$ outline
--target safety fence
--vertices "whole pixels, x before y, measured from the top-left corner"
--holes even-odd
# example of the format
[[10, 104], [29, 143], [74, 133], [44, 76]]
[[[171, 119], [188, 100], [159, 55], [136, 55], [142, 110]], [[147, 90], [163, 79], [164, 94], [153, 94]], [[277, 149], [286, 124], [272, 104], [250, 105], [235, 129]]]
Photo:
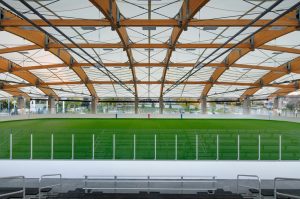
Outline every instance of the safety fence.
[[104, 160], [300, 160], [300, 133], [288, 131], [284, 132], [265, 130], [223, 130], [219, 129], [211, 130], [196, 129], [192, 130], [178, 129], [89, 129], [76, 129], [55, 130], [47, 129], [36, 130], [26, 129], [0, 129], [0, 159], [56, 159], [73, 160], [77, 159]]

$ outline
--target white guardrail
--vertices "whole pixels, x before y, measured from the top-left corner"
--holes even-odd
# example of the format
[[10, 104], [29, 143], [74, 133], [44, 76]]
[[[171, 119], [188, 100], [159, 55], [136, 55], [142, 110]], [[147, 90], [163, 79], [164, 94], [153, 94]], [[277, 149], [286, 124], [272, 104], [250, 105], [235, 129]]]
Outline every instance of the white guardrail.
[[284, 193], [279, 192], [277, 186], [278, 186], [278, 182], [281, 181], [296, 181], [300, 182], [300, 178], [286, 178], [278, 177], [274, 179], [274, 199], [277, 199], [277, 196], [281, 196], [289, 198], [293, 198], [300, 199], [300, 195], [295, 195]]
[[[110, 176], [106, 176], [84, 175], [84, 189], [86, 193], [89, 190], [114, 190], [115, 192], [118, 190], [142, 190], [150, 192], [152, 190], [180, 190], [181, 192], [186, 191], [207, 191], [213, 194], [217, 188], [216, 183], [217, 185], [216, 176], [210, 176], [188, 177], [153, 177], [149, 176], [143, 177], [124, 177]], [[194, 188], [185, 188], [183, 183], [206, 183], [211, 187], [205, 188], [196, 187]], [[89, 183], [97, 183], [95, 182], [101, 183], [105, 183], [109, 182], [114, 184], [112, 187], [91, 187]], [[125, 182], [127, 186], [131, 183], [139, 183], [139, 187], [126, 187], [118, 186], [119, 183], [123, 183]], [[170, 186], [170, 183], [174, 183], [181, 187], [166, 186], [165, 184], [160, 184], [160, 187], [152, 187], [153, 183], [166, 183]], [[147, 186], [141, 186], [143, 182]]]
[[[62, 174], [49, 174], [45, 175], [42, 175], [39, 180], [39, 194], [38, 192], [39, 199], [41, 199], [41, 193], [43, 189], [56, 187], [60, 186], [60, 191], [62, 188]], [[46, 185], [43, 186], [43, 180], [45, 179], [49, 179], [49, 177], [59, 177], [59, 183], [54, 184]]]
[[[259, 199], [263, 198], [261, 196], [261, 181], [259, 177], [260, 176], [254, 175], [248, 175], [240, 174], [238, 175], [237, 176], [237, 193], [240, 194], [240, 189], [238, 188], [242, 187], [251, 189], [255, 189], [258, 190], [258, 197]], [[246, 179], [255, 179], [257, 183], [257, 186], [255, 186], [241, 185], [240, 182], [241, 178]]]
[[9, 177], [1, 177], [0, 180], [3, 179], [8, 179], [6, 180], [11, 179], [11, 180], [16, 179], [20, 179], [22, 182], [22, 189], [18, 191], [8, 192], [10, 193], [5, 193], [0, 195], [0, 198], [14, 195], [20, 193], [22, 193], [23, 197], [23, 199], [25, 199], [25, 194], [26, 196], [25, 189], [25, 177], [23, 176], [11, 176]]

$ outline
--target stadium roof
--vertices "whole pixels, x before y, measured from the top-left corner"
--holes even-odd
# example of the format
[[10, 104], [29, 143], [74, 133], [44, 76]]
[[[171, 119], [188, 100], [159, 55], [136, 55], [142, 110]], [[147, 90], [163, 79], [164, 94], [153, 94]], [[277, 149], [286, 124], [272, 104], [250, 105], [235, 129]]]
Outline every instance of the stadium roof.
[[204, 96], [220, 98], [228, 97], [235, 98], [243, 98], [248, 95], [256, 98], [285, 95], [299, 91], [300, 63], [299, 0], [153, 0], [4, 0], [0, 0], [1, 11], [0, 18], [0, 54], [1, 84], [0, 97], [19, 96], [34, 98], [53, 96], [58, 98], [77, 97], [121, 98], [125, 97], [154, 98], [164, 97], [171, 98], [200, 98]]

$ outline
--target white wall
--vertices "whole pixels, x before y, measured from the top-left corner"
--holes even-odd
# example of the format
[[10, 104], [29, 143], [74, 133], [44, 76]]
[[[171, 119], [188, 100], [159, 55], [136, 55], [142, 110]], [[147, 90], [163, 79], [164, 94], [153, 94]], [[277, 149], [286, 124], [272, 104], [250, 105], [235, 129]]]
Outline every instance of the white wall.
[[295, 177], [300, 178], [300, 174], [299, 170], [300, 166], [300, 161], [82, 161], [36, 160], [0, 160], [0, 176], [8, 176], [23, 175], [29, 178], [34, 178], [46, 174], [61, 173], [64, 178], [81, 178], [85, 175], [118, 176], [160, 176], [164, 177], [169, 176], [209, 176], [213, 175], [220, 179], [235, 179], [237, 174], [254, 174], [259, 176], [263, 179], [272, 179], [275, 177]]

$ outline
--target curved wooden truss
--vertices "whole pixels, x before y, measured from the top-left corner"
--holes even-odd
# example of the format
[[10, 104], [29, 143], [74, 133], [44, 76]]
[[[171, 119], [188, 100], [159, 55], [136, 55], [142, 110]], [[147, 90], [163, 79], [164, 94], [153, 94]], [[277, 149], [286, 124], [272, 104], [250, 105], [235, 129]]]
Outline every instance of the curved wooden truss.
[[[49, 38], [43, 33], [39, 31], [35, 30], [25, 30], [18, 27], [3, 27], [3, 30], [23, 38], [50, 52], [61, 60], [73, 70], [83, 82], [87, 82], [88, 78], [83, 69], [81, 68], [72, 68], [73, 63], [77, 63], [75, 59], [71, 56], [71, 54], [67, 51], [63, 49], [51, 48], [52, 47], [49, 48], [47, 44], [50, 43], [55, 43], [57, 42]], [[4, 17], [5, 18], [9, 18], [12, 20], [16, 19], [21, 20], [17, 16], [10, 12], [2, 8], [2, 13]], [[93, 96], [97, 96], [96, 92], [92, 84], [85, 84], [89, 91], [92, 97]]]
[[[178, 13], [173, 19], [127, 19], [120, 12], [116, 0], [89, 0], [106, 18], [97, 20], [91, 19], [48, 19], [52, 24], [58, 27], [111, 27], [118, 35], [121, 41], [120, 43], [78, 43], [78, 46], [70, 43], [64, 43], [69, 48], [76, 48], [78, 47], [87, 49], [104, 48], [119, 48], [126, 52], [128, 61], [124, 63], [104, 62], [104, 66], [108, 68], [116, 68], [129, 67], [131, 71], [132, 80], [122, 82], [134, 86], [134, 93], [136, 98], [138, 98], [138, 85], [160, 85], [160, 98], [164, 97], [164, 88], [166, 84], [174, 85], [177, 81], [170, 81], [166, 79], [169, 68], [192, 68], [196, 64], [191, 62], [179, 63], [174, 63], [170, 62], [174, 49], [186, 49], [231, 48], [236, 45], [233, 42], [222, 47], [223, 43], [179, 43], [178, 41], [182, 33], [190, 27], [243, 27], [249, 24], [253, 20], [247, 19], [219, 19], [211, 20], [203, 19], [201, 20], [193, 18], [210, 0], [184, 0]], [[284, 84], [272, 83], [277, 79], [289, 73], [300, 73], [300, 57], [278, 67], [272, 67], [264, 65], [236, 64], [237, 61], [256, 49], [266, 50], [284, 53], [300, 54], [300, 49], [285, 46], [267, 45], [267, 43], [277, 38], [281, 37], [299, 29], [299, 16], [296, 18], [298, 11], [294, 10], [273, 23], [256, 34], [247, 42], [240, 44], [229, 53], [222, 63], [215, 62], [209, 64], [205, 67], [214, 67], [215, 69], [208, 81], [186, 81], [181, 84], [188, 85], [203, 85], [204, 88], [199, 96], [200, 98], [207, 96], [214, 85], [237, 86], [247, 86], [250, 88], [245, 91], [241, 97], [252, 96], [263, 87], [274, 87], [279, 88], [276, 92], [270, 95], [270, 97], [285, 95], [299, 89], [299, 82]], [[91, 67], [96, 64], [84, 62], [77, 62], [62, 44], [49, 38], [43, 32], [23, 27], [33, 26], [30, 23], [7, 10], [1, 8], [0, 29], [23, 38], [34, 44], [3, 48], [0, 49], [0, 54], [20, 52], [41, 49], [45, 50], [59, 58], [63, 63], [52, 64], [22, 67], [6, 59], [0, 59], [0, 73], [8, 72], [17, 76], [27, 81], [29, 83], [11, 84], [2, 81], [1, 89], [15, 96], [19, 96], [30, 97], [27, 93], [22, 92], [21, 88], [31, 86], [35, 86], [41, 90], [45, 95], [59, 97], [50, 86], [61, 85], [85, 85], [92, 97], [99, 97], [94, 86], [100, 84], [116, 84], [119, 82], [111, 81], [91, 81], [82, 67]], [[171, 27], [172, 29], [170, 37], [166, 43], [133, 43], [127, 31], [126, 27]], [[81, 81], [49, 82], [44, 82], [38, 77], [32, 73], [34, 70], [58, 68], [63, 68], [68, 67], [76, 73]], [[255, 82], [248, 82], [219, 81], [219, 79], [229, 68], [235, 68], [254, 69], [268, 71], [268, 73]], [[136, 62], [133, 55], [132, 49], [166, 49], [166, 54], [163, 61], [158, 63], [152, 63]], [[137, 79], [136, 68], [153, 67], [162, 68], [162, 75], [160, 80], [156, 81], [141, 81]], [[251, 27], [261, 27], [269, 23], [271, 20], [262, 19], [254, 23]], [[47, 23], [39, 19], [32, 19], [33, 23], [42, 27], [49, 27]]]
[[[210, 82], [215, 82], [221, 77], [224, 72], [228, 69], [237, 61], [248, 53], [263, 45], [268, 42], [287, 34], [292, 32], [296, 30], [296, 27], [287, 27], [281, 30], [274, 30], [267, 28], [266, 28], [255, 35], [252, 39], [252, 41], [249, 41], [249, 45], [251, 42], [253, 45], [252, 49], [243, 49], [238, 46], [230, 52], [228, 56], [224, 59], [224, 65], [227, 67], [217, 69], [212, 75], [210, 79], [212, 81]], [[291, 20], [292, 21], [296, 21], [296, 11], [293, 12], [288, 14], [280, 19], [280, 20], [285, 21]], [[209, 92], [213, 85], [213, 84], [205, 86], [205, 87], [201, 94], [201, 96], [206, 96]]]

